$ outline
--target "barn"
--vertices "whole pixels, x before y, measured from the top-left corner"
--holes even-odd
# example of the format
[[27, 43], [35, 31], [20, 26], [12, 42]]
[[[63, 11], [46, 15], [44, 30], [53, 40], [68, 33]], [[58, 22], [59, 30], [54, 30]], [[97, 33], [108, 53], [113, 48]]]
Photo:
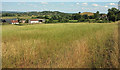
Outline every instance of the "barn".
[[6, 23], [13, 24], [19, 24], [18, 20], [16, 19], [2, 19], [2, 23]]
[[41, 23], [45, 22], [45, 19], [31, 19], [30, 18], [29, 23]]

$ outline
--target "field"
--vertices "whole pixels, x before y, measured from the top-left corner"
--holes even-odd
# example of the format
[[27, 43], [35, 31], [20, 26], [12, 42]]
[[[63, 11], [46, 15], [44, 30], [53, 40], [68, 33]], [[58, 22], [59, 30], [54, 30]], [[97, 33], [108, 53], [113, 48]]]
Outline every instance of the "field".
[[61, 24], [46, 24], [26, 25], [22, 26], [14, 25], [3, 25], [2, 28], [2, 62], [3, 68], [117, 68], [119, 65], [118, 60], [119, 54], [118, 56], [119, 51], [118, 46], [118, 32], [118, 28], [117, 24], [112, 24], [108, 23], [104, 24], [98, 24], [100, 23], [93, 24], [73, 23], [69, 24], [69, 23]]
[[85, 15], [92, 16], [95, 14], [91, 12], [84, 12], [82, 13], [81, 14], [81, 15]]

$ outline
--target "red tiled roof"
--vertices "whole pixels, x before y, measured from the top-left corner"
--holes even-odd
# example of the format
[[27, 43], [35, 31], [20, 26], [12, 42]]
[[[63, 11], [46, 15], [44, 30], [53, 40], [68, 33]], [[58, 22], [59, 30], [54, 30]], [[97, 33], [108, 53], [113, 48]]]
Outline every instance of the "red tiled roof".
[[12, 23], [18, 23], [18, 20], [11, 20]]

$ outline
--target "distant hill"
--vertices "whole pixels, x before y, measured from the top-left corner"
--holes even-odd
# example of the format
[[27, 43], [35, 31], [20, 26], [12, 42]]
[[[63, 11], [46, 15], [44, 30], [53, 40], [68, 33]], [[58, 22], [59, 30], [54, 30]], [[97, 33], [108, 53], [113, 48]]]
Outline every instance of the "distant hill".
[[2, 11], [2, 14], [7, 14], [5, 13], [9, 14], [7, 13], [17, 15], [26, 16], [24, 15], [30, 16], [34, 15], [35, 16], [42, 15], [40, 16], [47, 15], [51, 16], [56, 15], [64, 15], [62, 16], [67, 15], [72, 15], [70, 13], [66, 13], [57, 11], [45, 11], [39, 12], [35, 11], [27, 12], [22, 12], [10, 11]]
[[25, 12], [21, 12], [13, 11], [2, 11], [2, 13], [23, 13]]
[[86, 15], [91, 16], [95, 14], [91, 12], [84, 12], [80, 14], [82, 15]]

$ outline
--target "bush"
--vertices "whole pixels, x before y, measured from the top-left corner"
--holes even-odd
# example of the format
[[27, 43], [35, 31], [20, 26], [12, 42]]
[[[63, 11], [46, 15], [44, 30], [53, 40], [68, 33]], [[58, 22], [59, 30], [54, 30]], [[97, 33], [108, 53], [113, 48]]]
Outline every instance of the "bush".
[[78, 18], [78, 22], [85, 22], [85, 19], [83, 18], [79, 19]]
[[2, 25], [9, 25], [9, 23], [2, 23]]
[[110, 21], [105, 20], [99, 20], [95, 22], [100, 23], [106, 23]]
[[53, 23], [59, 23], [58, 20], [53, 20]]
[[58, 22], [63, 23], [69, 22], [69, 19], [66, 19], [62, 18], [58, 20]]
[[69, 23], [77, 23], [79, 21], [77, 20], [69, 20]]
[[77, 21], [79, 22], [90, 22], [90, 20], [88, 19], [82, 18]]

